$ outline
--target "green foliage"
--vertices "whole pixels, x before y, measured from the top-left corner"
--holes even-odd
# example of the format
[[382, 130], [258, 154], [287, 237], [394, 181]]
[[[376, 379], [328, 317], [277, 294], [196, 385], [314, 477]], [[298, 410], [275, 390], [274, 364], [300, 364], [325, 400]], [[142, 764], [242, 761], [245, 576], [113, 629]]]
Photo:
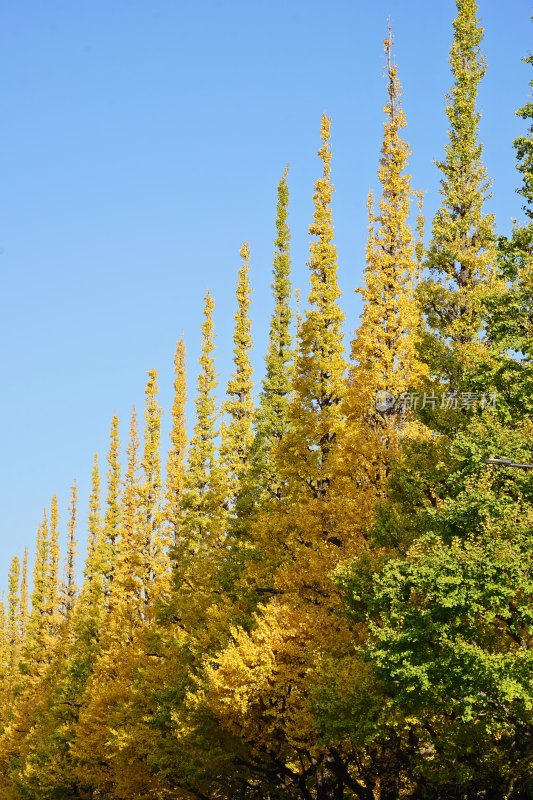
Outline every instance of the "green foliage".
[[248, 478], [245, 482], [243, 502], [245, 515], [250, 518], [253, 509], [257, 509], [260, 503], [279, 496], [281, 481], [275, 462], [275, 449], [288, 431], [288, 414], [292, 387], [293, 361], [291, 323], [292, 319], [291, 300], [291, 290], [290, 232], [287, 221], [288, 215], [289, 191], [287, 179], [288, 173], [287, 167], [278, 185], [277, 194], [276, 232], [272, 289], [274, 301], [274, 308], [271, 319], [268, 349], [265, 358], [265, 374], [259, 399], [259, 405], [255, 417], [255, 435], [250, 456], [251, 464]]
[[[510, 519], [506, 525], [488, 526], [480, 536], [454, 537], [444, 549], [440, 537], [427, 535], [413, 545], [404, 561], [392, 560], [376, 579], [368, 655], [391, 696], [420, 739], [427, 739], [431, 756], [426, 763], [419, 758], [418, 770], [434, 781], [499, 787], [502, 793], [528, 780], [533, 701], [531, 678], [533, 667], [533, 598], [531, 538], [533, 517], [530, 510], [529, 516]], [[476, 753], [478, 763], [472, 764], [471, 754]]]
[[433, 220], [432, 239], [428, 250], [426, 264], [431, 275], [420, 286], [420, 299], [427, 319], [429, 340], [422, 347], [432, 372], [457, 388], [484, 354], [479, 346], [483, 325], [483, 301], [491, 287], [495, 256], [494, 235], [494, 216], [484, 212], [484, 203], [488, 197], [489, 181], [482, 160], [482, 147], [478, 140], [480, 114], [476, 109], [479, 84], [485, 72], [485, 61], [480, 52], [483, 31], [476, 16], [477, 0], [457, 0], [458, 13], [454, 23], [454, 38], [450, 52], [450, 61], [454, 82], [447, 99], [446, 111], [450, 125], [444, 160], [437, 162], [443, 176], [441, 182], [442, 203]]
[[[533, 217], [533, 105], [533, 101], [529, 100], [526, 104], [517, 111], [517, 115], [526, 120], [530, 120], [529, 127], [526, 134], [516, 138], [514, 144], [516, 150], [517, 160], [517, 167], [522, 175], [523, 181], [523, 186], [517, 191], [527, 200], [524, 209], [528, 217]], [[533, 54], [523, 59], [527, 63], [533, 65]], [[533, 80], [531, 80], [530, 85], [533, 89]]]

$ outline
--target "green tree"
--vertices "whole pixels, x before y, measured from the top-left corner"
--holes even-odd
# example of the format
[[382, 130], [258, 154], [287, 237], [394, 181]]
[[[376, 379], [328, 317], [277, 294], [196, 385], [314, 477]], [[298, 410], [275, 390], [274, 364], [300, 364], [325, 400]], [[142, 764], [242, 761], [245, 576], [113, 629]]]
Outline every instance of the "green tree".
[[[519, 193], [525, 198], [526, 204], [524, 207], [524, 211], [529, 218], [533, 218], [533, 109], [533, 101], [530, 100], [517, 111], [517, 115], [525, 120], [529, 120], [529, 127], [526, 133], [516, 138], [514, 144], [517, 156], [517, 167], [523, 178], [523, 182], [522, 187], [518, 189]], [[530, 55], [523, 60], [527, 63], [533, 65], [533, 55]], [[529, 83], [533, 89], [533, 78]]]
[[371, 628], [372, 637], [369, 652], [379, 676], [386, 684], [392, 697], [389, 712], [393, 718], [398, 707], [417, 741], [411, 768], [425, 785], [424, 797], [442, 797], [454, 787], [468, 797], [485, 792], [487, 796], [518, 797], [530, 780], [530, 741], [533, 731], [531, 682], [532, 660], [533, 586], [531, 582], [531, 548], [529, 544], [533, 519], [531, 509], [516, 529], [516, 520], [507, 519], [507, 526], [488, 526], [480, 537], [453, 537], [446, 548], [439, 537], [426, 536], [413, 545], [405, 561], [391, 561], [376, 581], [376, 616]]
[[454, 82], [448, 97], [446, 111], [450, 125], [444, 160], [437, 162], [443, 176], [441, 182], [442, 203], [433, 220], [432, 236], [426, 264], [432, 276], [421, 285], [421, 300], [431, 333], [424, 346], [424, 356], [433, 372], [449, 383], [452, 389], [458, 388], [482, 356], [481, 341], [483, 334], [483, 302], [493, 282], [495, 253], [494, 216], [483, 211], [490, 183], [482, 160], [482, 147], [478, 140], [479, 114], [476, 108], [479, 84], [485, 72], [485, 61], [480, 52], [483, 31], [476, 16], [477, 0], [457, 0], [458, 13], [454, 23], [454, 37], [450, 52], [450, 61]]
[[[520, 417], [533, 414], [533, 181], [532, 177], [533, 161], [533, 123], [530, 123], [527, 133], [517, 138], [514, 143], [517, 157], [517, 166], [524, 179], [520, 192], [525, 200], [524, 209], [527, 219], [524, 225], [515, 221], [511, 237], [499, 237], [498, 264], [500, 277], [499, 290], [493, 293], [486, 303], [489, 315], [488, 332], [491, 339], [506, 358], [501, 358], [494, 380], [496, 389], [505, 398], [510, 414]], [[525, 119], [533, 120], [533, 104], [529, 102], [519, 110], [518, 114]], [[525, 60], [533, 65], [533, 56]]]
[[268, 347], [265, 359], [265, 371], [255, 423], [255, 435], [252, 452], [251, 483], [250, 492], [256, 505], [273, 497], [278, 498], [281, 488], [281, 480], [274, 460], [274, 451], [288, 430], [288, 413], [291, 396], [294, 364], [293, 359], [291, 326], [292, 320], [291, 301], [292, 289], [291, 285], [290, 230], [288, 224], [289, 187], [287, 182], [288, 166], [282, 176], [277, 188], [276, 235], [274, 246], [273, 275], [272, 290], [274, 301], [274, 310], [271, 318]]

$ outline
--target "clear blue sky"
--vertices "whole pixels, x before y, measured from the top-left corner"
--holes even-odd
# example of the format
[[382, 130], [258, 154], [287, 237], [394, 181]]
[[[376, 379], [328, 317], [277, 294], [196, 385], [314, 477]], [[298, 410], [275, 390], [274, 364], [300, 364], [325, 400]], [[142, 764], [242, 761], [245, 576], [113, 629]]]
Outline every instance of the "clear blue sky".
[[[269, 291], [276, 184], [286, 163], [290, 161], [291, 213], [295, 283], [306, 293], [307, 228], [312, 212], [312, 186], [317, 175], [320, 113], [333, 117], [334, 214], [348, 330], [356, 327], [359, 308], [352, 290], [361, 282], [368, 188], [375, 187], [385, 96], [382, 41], [391, 16], [413, 155], [410, 163], [415, 185], [426, 190], [429, 217], [438, 203], [438, 172], [432, 161], [442, 155], [447, 129], [443, 98], [451, 82], [447, 61], [455, 4], [450, 0], [333, 0], [328, 5], [311, 0], [255, 2], [236, 0], [63, 0], [2, 2], [0, 33], [0, 108], [1, 124], [0, 183], [1, 355], [3, 386], [0, 396], [2, 471], [0, 486], [0, 587], [12, 554], [33, 545], [36, 527], [53, 492], [59, 495], [64, 524], [69, 485], [77, 478], [81, 497], [80, 539], [84, 539], [88, 480], [94, 450], [105, 456], [110, 418], [116, 412], [126, 425], [133, 402], [141, 409], [146, 370], [159, 369], [167, 436], [175, 339], [186, 336], [191, 389], [196, 376], [202, 297], [208, 286], [217, 300], [218, 364], [222, 385], [230, 372], [233, 290], [240, 244], [249, 240], [253, 259], [255, 359], [258, 379], [271, 305]], [[529, 69], [519, 60], [530, 50], [530, 0], [480, 0], [488, 68], [480, 98], [485, 161], [494, 182], [493, 210], [503, 233], [520, 213], [512, 140], [525, 126], [513, 114], [528, 96]]]

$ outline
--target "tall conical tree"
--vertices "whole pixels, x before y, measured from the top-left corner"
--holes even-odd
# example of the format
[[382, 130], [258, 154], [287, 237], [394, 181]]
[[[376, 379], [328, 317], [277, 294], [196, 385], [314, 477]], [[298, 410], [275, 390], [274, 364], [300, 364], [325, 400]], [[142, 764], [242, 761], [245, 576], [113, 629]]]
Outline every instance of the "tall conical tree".
[[60, 554], [60, 540], [58, 502], [57, 496], [53, 495], [51, 503], [49, 540], [48, 561], [46, 598], [47, 602], [47, 613], [49, 617], [49, 623], [52, 633], [57, 632], [59, 601], [59, 576]]
[[28, 623], [27, 652], [24, 659], [32, 661], [41, 656], [43, 647], [42, 634], [45, 614], [47, 609], [47, 580], [49, 537], [46, 509], [43, 514], [43, 520], [38, 529], [37, 533], [33, 575], [33, 583], [31, 599], [31, 611]]
[[[6, 678], [6, 674], [8, 670], [9, 657], [6, 611], [3, 593], [0, 599], [0, 686], [4, 687]], [[0, 705], [0, 711], [3, 711], [3, 702]], [[3, 721], [3, 713], [0, 721]]]
[[330, 121], [324, 114], [321, 124], [322, 146], [319, 153], [323, 166], [323, 175], [316, 183], [314, 197], [314, 217], [308, 233], [317, 238], [311, 242], [309, 264], [311, 285], [308, 308], [301, 326], [298, 356], [294, 380], [295, 398], [290, 411], [292, 433], [282, 456], [297, 485], [311, 496], [317, 498], [325, 495], [331, 480], [329, 458], [341, 427], [341, 402], [345, 393], [345, 364], [342, 327], [344, 316], [338, 302], [340, 295], [337, 274], [337, 254], [334, 239], [331, 205], [333, 190], [331, 179]]
[[111, 590], [117, 554], [117, 540], [119, 535], [121, 523], [121, 470], [120, 463], [119, 418], [114, 414], [111, 425], [109, 450], [107, 457], [108, 468], [107, 473], [107, 491], [102, 548], [105, 561], [105, 589], [108, 594]]
[[146, 399], [143, 455], [141, 463], [143, 478], [139, 488], [140, 508], [144, 531], [144, 551], [146, 562], [146, 571], [143, 589], [146, 607], [153, 597], [168, 588], [170, 576], [170, 564], [168, 551], [169, 541], [168, 531], [163, 523], [163, 486], [161, 472], [161, 460], [160, 447], [162, 410], [157, 401], [158, 388], [156, 371], [151, 369], [148, 373], [145, 395]]
[[488, 196], [489, 183], [486, 170], [482, 162], [482, 147], [478, 140], [479, 111], [475, 110], [479, 84], [485, 72], [485, 60], [479, 53], [483, 32], [476, 15], [477, 0], [456, 0], [458, 12], [454, 24], [454, 37], [450, 53], [450, 62], [454, 79], [446, 111], [450, 123], [449, 141], [445, 149], [445, 159], [437, 163], [443, 175], [441, 183], [442, 204], [433, 221], [432, 239], [426, 260], [432, 277], [421, 288], [421, 299], [433, 337], [425, 346], [432, 372], [442, 376], [456, 389], [464, 373], [476, 359], [483, 326], [483, 301], [492, 282], [494, 258], [494, 216], [484, 212], [484, 203]]
[[210, 528], [213, 509], [212, 505], [211, 476], [215, 461], [215, 449], [217, 408], [214, 393], [218, 385], [213, 354], [214, 350], [214, 336], [213, 319], [214, 301], [209, 292], [205, 295], [202, 329], [202, 340], [200, 362], [200, 372], [197, 383], [197, 392], [195, 401], [196, 419], [189, 447], [183, 499], [184, 529], [183, 547], [187, 550], [200, 544], [206, 537]]
[[131, 638], [135, 628], [139, 627], [144, 618], [145, 600], [144, 592], [147, 575], [148, 555], [146, 551], [146, 543], [145, 516], [141, 514], [139, 476], [139, 442], [137, 418], [134, 408], [131, 418], [127, 456], [127, 466], [124, 483], [122, 517], [112, 594], [110, 600], [109, 633], [120, 640]]
[[234, 506], [241, 481], [249, 466], [249, 460], [253, 437], [252, 423], [254, 410], [252, 396], [253, 383], [250, 356], [252, 344], [250, 313], [251, 291], [249, 279], [249, 265], [250, 255], [249, 246], [245, 242], [240, 251], [243, 266], [239, 269], [236, 293], [238, 307], [234, 318], [235, 322], [233, 338], [234, 348], [234, 371], [228, 383], [226, 393], [228, 397], [223, 407], [229, 419], [224, 427], [221, 445], [221, 458], [227, 481], [228, 498], [230, 507]]
[[276, 233], [274, 248], [272, 292], [274, 304], [270, 325], [268, 348], [265, 359], [265, 372], [254, 421], [255, 434], [250, 454], [250, 467], [241, 480], [240, 493], [236, 509], [238, 517], [237, 534], [241, 541], [242, 561], [240, 586], [244, 582], [253, 593], [248, 592], [252, 608], [261, 596], [256, 593], [256, 584], [270, 583], [269, 578], [259, 577], [256, 569], [263, 571], [266, 566], [261, 549], [261, 528], [268, 528], [268, 504], [280, 501], [283, 479], [277, 463], [277, 450], [289, 429], [289, 409], [293, 386], [294, 364], [295, 353], [292, 348], [292, 335], [290, 233], [288, 221], [289, 190], [287, 181], [288, 167], [286, 167], [277, 188]]
[[[7, 626], [6, 611], [3, 593], [0, 598], [0, 691], [0, 730], [4, 730], [7, 719], [9, 715], [9, 707], [11, 703], [11, 693], [7, 691], [9, 683], [9, 652]], [[2, 787], [1, 777], [0, 779], [0, 787]]]
[[236, 291], [237, 309], [234, 319], [233, 344], [233, 354], [234, 370], [227, 384], [226, 399], [223, 408], [226, 416], [220, 427], [220, 447], [219, 458], [212, 473], [212, 482], [215, 506], [218, 510], [213, 525], [214, 541], [226, 551], [211, 556], [218, 564], [219, 572], [212, 584], [219, 583], [227, 589], [233, 586], [241, 566], [245, 535], [251, 518], [249, 503], [249, 486], [248, 481], [251, 477], [254, 414], [252, 368], [250, 356], [252, 345], [250, 310], [251, 298], [251, 288], [249, 279], [250, 257], [249, 244], [243, 243], [240, 252], [242, 264], [238, 274]]
[[[514, 143], [517, 159], [517, 167], [523, 178], [523, 182], [522, 187], [517, 190], [526, 201], [523, 209], [528, 217], [533, 219], [533, 100], [530, 100], [517, 111], [517, 115], [523, 119], [529, 120], [529, 128], [525, 134], [516, 138]], [[533, 66], [533, 53], [524, 59], [525, 62]], [[529, 83], [533, 90], [533, 78]]]
[[94, 565], [102, 535], [101, 498], [101, 478], [100, 474], [98, 454], [96, 452], [93, 457], [93, 464], [91, 478], [91, 491], [89, 497], [88, 531], [87, 554], [85, 565], [85, 580], [91, 582], [94, 578], [95, 569]]
[[401, 87], [392, 57], [393, 40], [391, 28], [384, 43], [387, 59], [388, 101], [385, 107], [386, 120], [378, 175], [382, 188], [378, 214], [374, 210], [373, 196], [369, 200], [369, 235], [366, 253], [365, 286], [358, 290], [363, 296], [364, 304], [360, 327], [352, 344], [352, 356], [357, 366], [353, 369], [351, 394], [355, 406], [363, 401], [370, 402], [367, 412], [379, 427], [386, 426], [390, 432], [392, 421], [398, 422], [399, 410], [388, 409], [386, 418], [376, 411], [376, 395], [380, 406], [388, 393], [396, 399], [414, 385], [427, 370], [417, 356], [421, 322], [414, 292], [418, 266], [413, 235], [409, 223], [411, 201], [413, 194], [410, 175], [405, 173], [410, 150], [400, 134], [406, 125], [406, 117], [401, 105]]
[[65, 560], [65, 578], [63, 590], [62, 604], [62, 610], [66, 619], [69, 618], [73, 610], [77, 592], [75, 573], [75, 565], [77, 545], [76, 540], [76, 536], [78, 509], [78, 494], [77, 485], [75, 482], [71, 489], [71, 494], [69, 506], [69, 515], [67, 525], [67, 550]]
[[78, 635], [88, 644], [97, 638], [98, 633], [102, 628], [109, 603], [109, 595], [108, 582], [111, 566], [111, 560], [110, 555], [111, 543], [105, 539], [104, 528], [101, 512], [101, 480], [98, 457], [95, 452], [93, 459], [91, 490], [89, 497], [88, 532], [87, 553], [84, 568], [84, 578], [77, 607], [78, 611], [76, 624], [78, 629]]
[[[217, 432], [216, 425], [218, 414], [214, 393], [217, 386], [214, 357], [213, 300], [208, 291], [205, 298], [200, 365], [195, 403], [196, 419], [189, 447], [183, 498], [183, 526], [177, 550], [175, 577], [175, 616], [179, 617], [182, 630], [188, 632], [190, 647], [198, 652], [211, 646], [209, 636], [205, 640], [208, 610], [221, 599], [219, 570], [226, 564], [228, 549], [229, 483], [223, 462], [217, 460], [216, 445]], [[224, 444], [226, 437], [223, 421], [220, 427], [220, 439]]]
[[[533, 101], [529, 101], [516, 113], [530, 122], [528, 131], [514, 141], [517, 160], [517, 167], [522, 176], [522, 185], [518, 191], [525, 201], [523, 208], [527, 219], [523, 222], [515, 221], [511, 237], [499, 237], [498, 267], [501, 280], [497, 292], [493, 292], [487, 303], [489, 310], [488, 332], [490, 339], [506, 356], [505, 363], [497, 362], [495, 385], [499, 394], [504, 396], [512, 408], [513, 417], [523, 420], [533, 413], [533, 193]], [[533, 55], [524, 60], [533, 66]], [[533, 80], [529, 83], [533, 88]]]
[[301, 300], [301, 290], [297, 287], [295, 290], [295, 364], [299, 356], [300, 348], [301, 331], [303, 319], [301, 308], [302, 305]]
[[29, 610], [28, 603], [28, 548], [25, 548], [23, 557], [21, 577], [20, 594], [20, 616], [21, 638], [22, 646], [24, 646], [26, 640], [28, 621]]
[[170, 527], [172, 543], [176, 548], [183, 520], [183, 498], [185, 475], [185, 462], [187, 443], [185, 408], [186, 404], [186, 384], [185, 343], [182, 338], [177, 344], [174, 362], [174, 397], [172, 409], [171, 447], [168, 455], [167, 466], [166, 501], [166, 517]]
[[276, 522], [267, 513], [258, 528], [261, 546], [271, 564], [285, 562], [292, 576], [278, 575], [279, 589], [287, 590], [286, 582], [309, 583], [314, 598], [329, 559], [337, 560], [339, 553], [336, 514], [333, 510], [335, 466], [344, 427], [344, 400], [346, 392], [346, 368], [342, 327], [344, 316], [338, 302], [340, 295], [337, 273], [337, 254], [334, 240], [331, 203], [333, 191], [331, 176], [330, 119], [323, 115], [321, 123], [322, 146], [319, 150], [323, 171], [315, 186], [313, 221], [309, 230], [312, 236], [309, 265], [311, 286], [309, 296], [309, 306], [300, 327], [292, 396], [288, 411], [288, 429], [275, 453], [275, 465], [282, 479], [282, 502], [275, 513], [280, 515]]
[[21, 640], [20, 631], [20, 596], [19, 592], [20, 566], [19, 558], [15, 555], [11, 562], [8, 578], [7, 630], [7, 641], [9, 657], [9, 672], [11, 677], [11, 681], [15, 680], [15, 675], [19, 665]]
[[115, 568], [115, 561], [120, 522], [120, 475], [118, 430], [119, 422], [117, 417], [113, 417], [111, 428], [109, 455], [108, 488], [105, 520], [102, 519], [101, 496], [101, 479], [98, 455], [94, 453], [89, 501], [87, 555], [84, 566], [83, 581], [76, 607], [74, 626], [77, 639], [75, 660], [80, 666], [79, 678], [83, 685], [101, 649], [100, 639], [104, 630], [104, 623], [111, 603], [112, 581]]
[[288, 170], [287, 166], [278, 185], [277, 194], [276, 233], [274, 257], [272, 290], [274, 299], [274, 309], [271, 319], [268, 349], [265, 360], [265, 371], [256, 419], [256, 434], [253, 447], [253, 492], [258, 504], [265, 491], [268, 496], [277, 496], [280, 490], [280, 478], [274, 465], [273, 451], [288, 430], [288, 415], [294, 366], [293, 359], [291, 325], [292, 321], [291, 300], [292, 289], [291, 285], [290, 232], [287, 220], [288, 216], [289, 192], [287, 180]]

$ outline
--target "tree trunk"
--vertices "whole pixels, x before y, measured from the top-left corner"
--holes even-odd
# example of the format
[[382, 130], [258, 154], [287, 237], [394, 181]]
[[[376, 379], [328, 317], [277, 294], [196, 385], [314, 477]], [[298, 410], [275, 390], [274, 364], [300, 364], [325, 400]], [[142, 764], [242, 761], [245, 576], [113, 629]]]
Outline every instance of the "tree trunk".
[[342, 780], [327, 770], [326, 774], [320, 772], [317, 776], [317, 792], [316, 796], [317, 800], [344, 800], [344, 785]]
[[398, 737], [392, 737], [387, 743], [382, 746], [379, 761], [380, 795], [380, 800], [398, 800], [400, 788], [400, 771], [401, 767], [399, 755], [399, 741]]

